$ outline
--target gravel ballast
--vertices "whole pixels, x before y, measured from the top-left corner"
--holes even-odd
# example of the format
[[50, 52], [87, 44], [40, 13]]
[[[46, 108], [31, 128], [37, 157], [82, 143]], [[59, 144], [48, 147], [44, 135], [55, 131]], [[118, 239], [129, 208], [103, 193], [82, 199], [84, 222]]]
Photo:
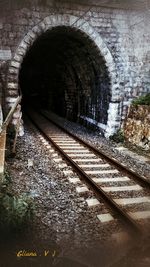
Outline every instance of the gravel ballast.
[[[77, 123], [71, 122], [63, 118], [62, 118], [55, 114], [48, 112], [44, 112], [55, 121], [61, 126], [62, 126], [68, 130], [72, 133], [79, 137], [93, 146], [98, 149], [99, 149], [107, 155], [114, 158], [123, 164], [124, 164], [129, 167], [128, 168], [132, 169], [139, 174], [146, 177], [146, 178], [150, 179], [150, 174], [149, 176], [150, 170], [150, 155], [148, 152], [146, 157], [139, 154], [136, 154], [136, 158], [132, 153], [132, 151], [127, 153], [123, 150], [119, 150], [116, 148], [122, 147], [122, 144], [118, 144], [114, 142], [103, 137], [102, 136], [100, 132], [96, 131], [94, 132]], [[147, 159], [145, 160], [147, 161], [143, 161], [143, 158]], [[135, 149], [135, 147], [132, 148]]]
[[[35, 250], [39, 250], [51, 248], [52, 252], [56, 251], [56, 257], [51, 255], [49, 261], [45, 262], [45, 266], [54, 266], [49, 264], [53, 264], [55, 260], [55, 266], [97, 266], [109, 266], [115, 262], [119, 261], [134, 244], [125, 239], [122, 241], [116, 241], [118, 232], [126, 231], [116, 220], [110, 224], [101, 224], [95, 216], [100, 212], [107, 212], [107, 209], [103, 203], [100, 207], [89, 208], [87, 204], [86, 199], [93, 196], [92, 192], [91, 195], [76, 193], [76, 185], [69, 182], [68, 177], [64, 174], [63, 170], [69, 170], [70, 168], [61, 166], [64, 161], [60, 164], [54, 161], [55, 157], [43, 144], [40, 139], [39, 133], [33, 131], [32, 126], [28, 121], [25, 127], [25, 135], [17, 140], [17, 153], [15, 159], [7, 157], [7, 169], [8, 169], [13, 181], [12, 187], [15, 194], [26, 193], [28, 192], [33, 198], [36, 206], [35, 213], [33, 220], [32, 230], [27, 231], [26, 242], [26, 247], [30, 241]], [[69, 122], [57, 117], [57, 121], [69, 130], [75, 133], [86, 141], [112, 155], [117, 159], [127, 163], [129, 162], [133, 168], [137, 169], [139, 163], [115, 150], [115, 145], [104, 138], [87, 130], [82, 126]], [[141, 162], [139, 173], [146, 175], [150, 169], [148, 164]], [[13, 254], [19, 249], [19, 243], [14, 245]], [[42, 261], [36, 260], [36, 266], [42, 266], [37, 264]], [[102, 265], [99, 265], [101, 259]]]

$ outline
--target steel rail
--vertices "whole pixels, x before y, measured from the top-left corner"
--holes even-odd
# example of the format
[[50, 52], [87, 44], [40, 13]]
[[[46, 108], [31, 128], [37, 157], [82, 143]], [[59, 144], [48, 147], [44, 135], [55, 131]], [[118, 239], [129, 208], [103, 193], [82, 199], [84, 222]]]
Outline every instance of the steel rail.
[[81, 139], [81, 138], [70, 132], [62, 126], [57, 123], [52, 119], [50, 118], [48, 114], [43, 113], [43, 111], [39, 111], [41, 112], [37, 112], [54, 124], [66, 133], [75, 139], [82, 144], [86, 146], [98, 155], [102, 157], [103, 159], [112, 164], [119, 170], [125, 173], [131, 178], [135, 180], [137, 183], [137, 181], [143, 186], [147, 188], [150, 188], [150, 180], [140, 175], [134, 171], [128, 168], [121, 163], [117, 160], [113, 158], [112, 158], [106, 154], [102, 151], [101, 151], [90, 144]]
[[138, 234], [142, 233], [142, 230], [136, 222], [136, 221], [131, 218], [125, 211], [121, 209], [119, 205], [107, 194], [105, 193], [103, 189], [96, 184], [72, 159], [72, 158], [67, 155], [59, 146], [43, 129], [33, 118], [31, 113], [27, 113], [28, 116], [31, 121], [45, 138], [53, 145], [56, 149], [71, 165], [75, 171], [76, 172], [80, 175], [81, 179], [85, 179], [83, 180], [91, 187], [92, 187], [99, 199], [103, 198], [109, 207], [110, 208], [111, 207], [115, 213], [117, 213], [122, 220], [122, 222], [126, 224], [134, 233]]

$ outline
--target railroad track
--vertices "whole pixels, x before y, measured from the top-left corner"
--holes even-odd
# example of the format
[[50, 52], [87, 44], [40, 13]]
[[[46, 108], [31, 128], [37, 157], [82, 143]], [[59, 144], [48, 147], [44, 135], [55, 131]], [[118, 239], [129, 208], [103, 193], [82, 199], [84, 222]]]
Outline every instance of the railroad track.
[[[55, 148], [63, 157], [73, 167], [74, 171], [78, 174], [88, 187], [92, 188], [96, 194], [98, 199], [103, 198], [107, 204], [120, 219], [132, 229], [132, 231], [141, 233], [143, 230], [142, 226], [150, 219], [150, 201], [149, 192], [150, 182], [144, 177], [142, 177], [132, 171], [131, 171], [124, 166], [119, 164], [115, 159], [112, 159], [75, 136], [56, 124], [55, 122], [50, 121], [48, 114], [39, 114], [32, 110], [27, 114], [32, 122], [45, 137], [49, 141], [52, 143]], [[114, 218], [109, 214], [105, 214], [105, 218], [102, 214], [99, 220], [110, 221]], [[88, 190], [86, 186], [84, 187], [78, 187], [78, 191], [81, 192]]]

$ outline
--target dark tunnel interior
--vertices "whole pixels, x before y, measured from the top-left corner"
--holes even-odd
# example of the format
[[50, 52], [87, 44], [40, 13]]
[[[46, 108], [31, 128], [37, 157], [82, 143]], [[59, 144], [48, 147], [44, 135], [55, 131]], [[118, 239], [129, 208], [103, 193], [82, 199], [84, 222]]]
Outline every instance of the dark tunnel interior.
[[61, 116], [73, 121], [77, 121], [81, 117], [87, 117], [105, 124], [107, 123], [107, 112], [110, 99], [110, 81], [106, 65], [104, 59], [100, 54], [97, 47], [94, 45], [93, 41], [79, 30], [76, 30], [70, 27], [59, 26], [47, 31], [37, 38], [24, 57], [19, 74], [19, 85], [23, 95], [22, 106], [27, 107], [31, 105], [38, 109], [47, 109]]

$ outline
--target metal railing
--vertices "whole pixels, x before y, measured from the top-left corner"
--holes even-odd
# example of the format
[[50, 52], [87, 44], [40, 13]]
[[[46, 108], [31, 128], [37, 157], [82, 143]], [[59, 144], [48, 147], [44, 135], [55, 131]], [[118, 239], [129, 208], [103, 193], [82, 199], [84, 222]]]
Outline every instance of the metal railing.
[[[4, 171], [5, 159], [6, 143], [7, 128], [9, 124], [12, 119], [14, 113], [18, 105], [21, 101], [21, 96], [18, 96], [14, 104], [10, 110], [3, 123], [2, 122], [2, 126], [0, 132], [0, 183], [3, 182], [4, 176]], [[16, 140], [17, 134], [17, 133], [16, 133], [15, 138]], [[19, 130], [19, 127], [17, 127], [17, 130]]]

